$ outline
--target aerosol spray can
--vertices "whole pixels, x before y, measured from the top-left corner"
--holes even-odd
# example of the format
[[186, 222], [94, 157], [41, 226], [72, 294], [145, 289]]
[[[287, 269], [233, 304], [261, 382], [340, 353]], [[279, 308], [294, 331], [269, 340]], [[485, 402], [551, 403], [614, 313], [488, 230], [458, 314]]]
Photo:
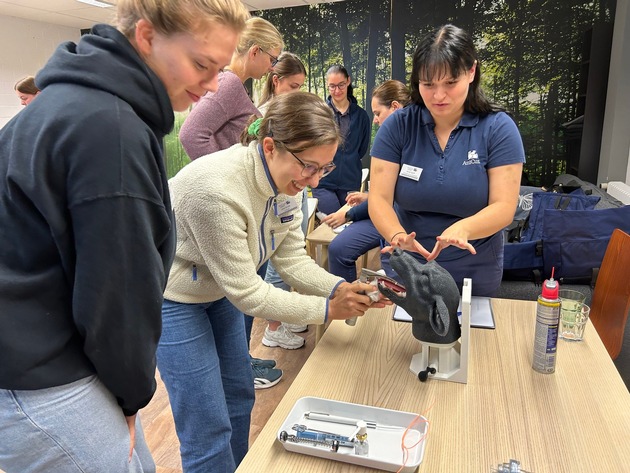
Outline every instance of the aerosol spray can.
[[552, 274], [549, 280], [545, 280], [543, 285], [542, 294], [538, 297], [537, 302], [536, 321], [532, 367], [536, 371], [542, 373], [553, 373], [555, 369], [561, 302], [558, 296], [559, 286], [558, 282], [553, 278], [553, 269]]

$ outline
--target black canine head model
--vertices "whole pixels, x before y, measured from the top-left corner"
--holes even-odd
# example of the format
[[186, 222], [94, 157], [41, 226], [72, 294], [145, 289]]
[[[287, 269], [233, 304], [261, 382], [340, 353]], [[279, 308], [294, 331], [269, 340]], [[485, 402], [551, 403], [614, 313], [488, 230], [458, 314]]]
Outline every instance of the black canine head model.
[[459, 339], [461, 331], [457, 316], [457, 312], [460, 296], [458, 288], [452, 276], [434, 260], [423, 265], [412, 256], [396, 247], [391, 255], [390, 262], [391, 266], [402, 279], [406, 288], [406, 296], [401, 297], [395, 292], [383, 285], [379, 285], [379, 291], [395, 303], [405, 309], [412, 316], [412, 332], [415, 338], [423, 342], [441, 344], [449, 344]]

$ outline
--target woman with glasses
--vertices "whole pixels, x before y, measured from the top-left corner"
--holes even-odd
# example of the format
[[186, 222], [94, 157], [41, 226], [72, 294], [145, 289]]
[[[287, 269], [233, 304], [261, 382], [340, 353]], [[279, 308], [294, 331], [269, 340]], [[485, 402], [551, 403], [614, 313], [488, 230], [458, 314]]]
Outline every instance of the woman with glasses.
[[[480, 66], [473, 40], [467, 32], [453, 25], [446, 25], [432, 31], [421, 40], [412, 58], [411, 89], [412, 104], [386, 120], [377, 133], [372, 150], [371, 185], [369, 196], [369, 212], [374, 225], [391, 246], [384, 248], [386, 254], [396, 246], [408, 251], [422, 262], [434, 259], [450, 272], [461, 290], [463, 278], [472, 278], [472, 295], [493, 296], [501, 284], [503, 259], [503, 238], [501, 230], [512, 221], [517, 203], [523, 164], [525, 157], [522, 141], [516, 124], [504, 111], [489, 102], [480, 87]], [[382, 258], [383, 267], [389, 272], [388, 254]]]
[[327, 99], [327, 103], [333, 111], [342, 136], [342, 142], [338, 149], [334, 159], [336, 166], [335, 172], [321, 181], [319, 187], [313, 190], [313, 196], [318, 198], [318, 209], [325, 214], [330, 214], [337, 211], [344, 205], [347, 194], [351, 191], [358, 191], [361, 184], [362, 160], [368, 149], [370, 141], [371, 129], [369, 118], [367, 114], [357, 103], [356, 99], [353, 95], [351, 79], [346, 69], [340, 65], [333, 65], [327, 72], [326, 77], [328, 89], [330, 94]]
[[284, 46], [282, 36], [274, 26], [265, 19], [254, 17], [249, 19], [230, 63], [219, 76], [219, 88], [217, 92], [205, 94], [193, 108], [182, 125], [179, 135], [181, 143], [191, 160], [229, 147], [239, 142], [240, 134], [251, 114], [260, 115], [243, 84], [250, 78], [259, 79], [272, 70], [278, 61], [278, 56]]
[[[274, 97], [264, 118], [252, 122], [243, 137], [242, 144], [196, 160], [182, 169], [169, 183], [174, 211], [177, 216], [177, 251], [165, 294], [163, 309], [163, 333], [158, 350], [158, 366], [168, 391], [179, 439], [185, 472], [233, 472], [247, 451], [251, 411], [254, 401], [254, 389], [242, 313], [294, 323], [321, 324], [327, 320], [344, 319], [363, 314], [370, 306], [370, 298], [360, 292], [370, 290], [370, 285], [359, 283], [351, 284], [322, 270], [306, 253], [301, 223], [303, 216], [300, 209], [303, 189], [307, 186], [314, 187], [334, 169], [333, 159], [340, 138], [331, 111], [321, 99], [311, 93], [297, 92]], [[299, 292], [287, 292], [264, 282], [256, 272], [270, 257], [283, 279]], [[372, 305], [383, 308], [383, 301]]]
[[[267, 77], [258, 106], [260, 112], [263, 116], [270, 106], [272, 99], [276, 96], [299, 91], [305, 82], [306, 76], [306, 68], [298, 56], [289, 52], [283, 51], [278, 58], [278, 62], [271, 73]], [[262, 339], [263, 345], [271, 347], [280, 347], [284, 349], [297, 349], [304, 345], [305, 339], [295, 333], [305, 332], [308, 328], [306, 324], [294, 324], [284, 323], [274, 320], [269, 320]], [[290, 286], [284, 282], [275, 269], [272, 263], [268, 262], [265, 277], [265, 281], [287, 291], [291, 290]], [[255, 389], [262, 389], [276, 385], [280, 378], [271, 380], [272, 376], [255, 378]], [[305, 216], [308, 211], [306, 188], [302, 200], [302, 211]], [[305, 217], [302, 223], [302, 230], [306, 235], [308, 221]], [[260, 364], [260, 360], [254, 359], [252, 365]]]
[[[350, 221], [354, 223], [342, 231], [330, 244], [328, 253], [329, 259], [329, 271], [333, 274], [343, 277], [346, 281], [353, 281], [356, 277], [356, 262], [359, 257], [373, 248], [378, 247], [381, 241], [381, 236], [369, 217], [368, 208], [368, 192], [354, 192], [347, 195], [346, 202], [353, 207], [349, 210], [342, 209], [324, 218], [323, 222], [334, 228]], [[395, 112], [404, 108], [410, 101], [410, 93], [408, 87], [401, 82], [394, 80], [387, 80], [372, 91], [371, 107], [374, 114], [374, 124], [379, 126]]]

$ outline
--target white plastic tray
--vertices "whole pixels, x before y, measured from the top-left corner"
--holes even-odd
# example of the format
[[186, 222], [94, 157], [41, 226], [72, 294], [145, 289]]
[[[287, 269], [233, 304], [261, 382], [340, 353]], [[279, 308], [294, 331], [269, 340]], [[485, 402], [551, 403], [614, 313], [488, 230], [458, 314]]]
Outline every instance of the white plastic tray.
[[[319, 457], [394, 472], [398, 471], [403, 463], [402, 437], [410, 424], [417, 418], [419, 414], [392, 410], [313, 397], [303, 397], [298, 400], [278, 431], [277, 436], [278, 442], [282, 431], [295, 436], [294, 424], [306, 425], [310, 430], [319, 430], [349, 437], [356, 431], [356, 426], [309, 419], [304, 416], [307, 412], [324, 413], [330, 415], [363, 420], [367, 422], [376, 422], [377, 428], [367, 428], [369, 448], [368, 456], [356, 455], [353, 448], [340, 446], [336, 453], [327, 447], [306, 442], [297, 443], [289, 441], [281, 442], [286, 450]], [[411, 473], [415, 471], [423, 459], [428, 425], [426, 418], [420, 416], [414, 425], [406, 434], [405, 445], [409, 447], [406, 464], [400, 472]]]

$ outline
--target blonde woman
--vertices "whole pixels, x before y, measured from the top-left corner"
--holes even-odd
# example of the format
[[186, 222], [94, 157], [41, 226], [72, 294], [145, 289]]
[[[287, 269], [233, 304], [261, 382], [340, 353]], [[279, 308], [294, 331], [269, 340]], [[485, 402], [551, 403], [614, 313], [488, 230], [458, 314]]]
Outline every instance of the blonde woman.
[[[339, 135], [330, 110], [322, 100], [313, 94], [299, 92], [275, 97], [263, 119], [252, 124], [241, 144], [199, 159], [184, 167], [170, 182], [174, 210], [177, 216], [177, 251], [163, 302], [163, 332], [158, 351], [158, 366], [168, 391], [177, 429], [185, 472], [233, 472], [247, 452], [251, 411], [255, 397], [242, 313], [294, 323], [323, 323], [328, 320], [361, 316], [371, 305], [369, 297], [360, 293], [372, 287], [363, 283], [350, 284], [320, 268], [306, 253], [301, 225], [303, 216], [300, 209], [303, 189], [309, 185], [316, 188], [320, 179], [334, 170], [333, 158], [339, 142]], [[268, 259], [272, 260], [280, 276], [300, 292], [286, 292], [264, 282], [257, 272]], [[384, 307], [383, 302], [376, 302], [374, 307]]]
[[273, 25], [262, 18], [256, 17], [249, 19], [230, 63], [224, 72], [219, 74], [219, 91], [205, 95], [189, 114], [182, 126], [179, 136], [181, 143], [191, 160], [229, 147], [238, 142], [241, 133], [249, 117], [253, 114], [260, 115], [247, 93], [243, 83], [249, 79], [259, 79], [272, 70], [278, 61], [278, 57], [284, 46], [281, 35]]
[[0, 366], [0, 469], [17, 473], [88, 471], [111, 472], [155, 472], [155, 466], [145, 442], [136, 412], [149, 402], [155, 390], [155, 352], [160, 335], [163, 292], [175, 249], [175, 233], [161, 141], [174, 125], [173, 110], [184, 110], [206, 92], [216, 90], [218, 70], [228, 64], [249, 13], [238, 0], [117, 0], [117, 27], [97, 25], [77, 43], [63, 43], [36, 77], [42, 94], [0, 130], [0, 239], [0, 345], [3, 351]]
[[40, 92], [40, 90], [35, 84], [35, 78], [32, 76], [27, 76], [16, 83], [14, 87], [16, 94], [19, 99], [22, 106], [25, 106], [32, 102], [35, 98]]

